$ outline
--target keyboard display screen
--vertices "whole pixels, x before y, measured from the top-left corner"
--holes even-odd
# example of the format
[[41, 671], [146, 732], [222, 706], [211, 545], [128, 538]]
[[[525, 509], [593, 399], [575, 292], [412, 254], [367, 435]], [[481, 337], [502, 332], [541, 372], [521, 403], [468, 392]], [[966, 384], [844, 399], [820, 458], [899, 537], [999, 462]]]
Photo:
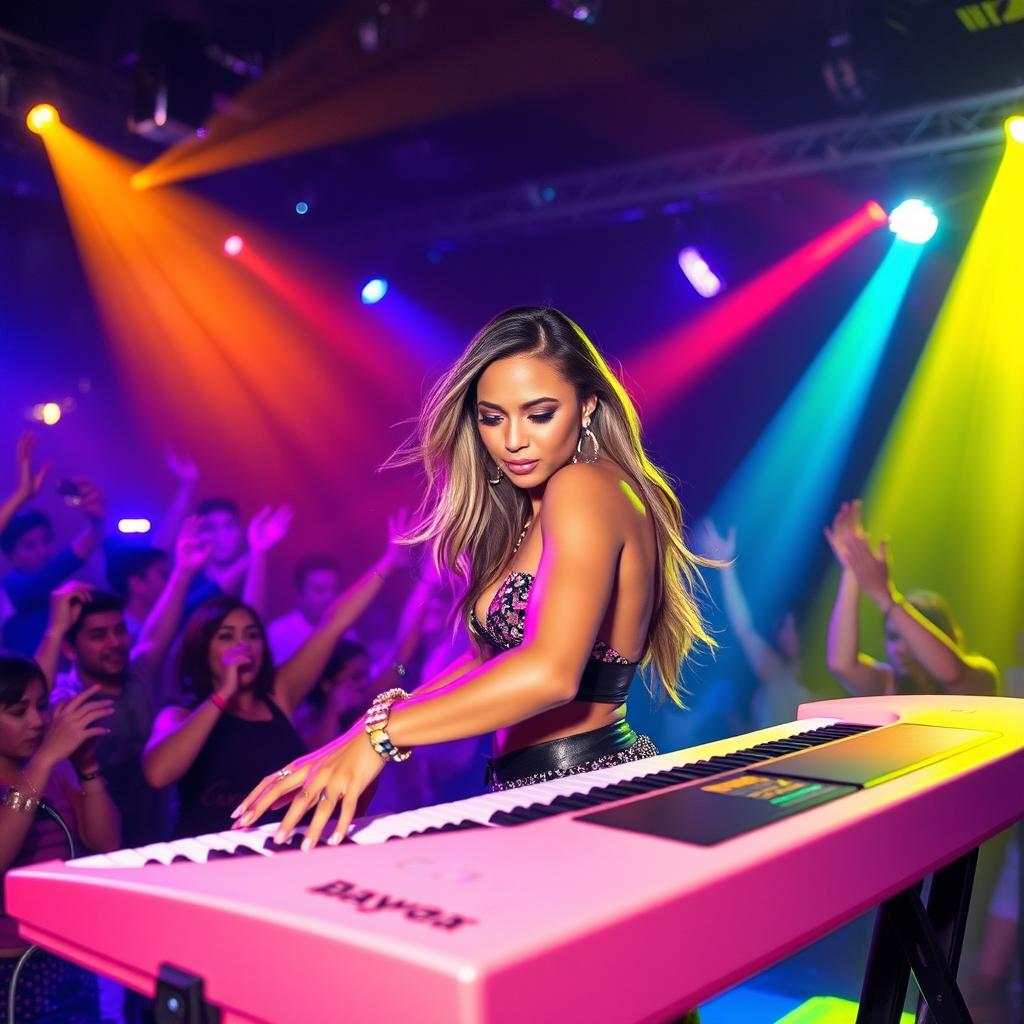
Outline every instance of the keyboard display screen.
[[810, 783], [806, 780], [756, 772], [745, 772], [710, 781], [700, 786], [690, 786], [652, 795], [647, 798], [577, 817], [577, 821], [632, 831], [698, 845], [712, 845], [738, 836], [800, 812], [857, 791], [857, 786], [827, 783]]

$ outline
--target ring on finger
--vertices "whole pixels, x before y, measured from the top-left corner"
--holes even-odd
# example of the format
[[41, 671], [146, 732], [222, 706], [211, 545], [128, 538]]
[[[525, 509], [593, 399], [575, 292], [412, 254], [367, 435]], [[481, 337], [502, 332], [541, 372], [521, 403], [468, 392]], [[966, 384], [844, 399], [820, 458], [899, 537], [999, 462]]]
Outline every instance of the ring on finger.
[[327, 800], [328, 796], [325, 791], [321, 791], [318, 797], [318, 802], [323, 802]]
[[292, 774], [292, 770], [286, 767], [279, 769], [276, 773], [277, 777], [283, 779], [287, 777]]

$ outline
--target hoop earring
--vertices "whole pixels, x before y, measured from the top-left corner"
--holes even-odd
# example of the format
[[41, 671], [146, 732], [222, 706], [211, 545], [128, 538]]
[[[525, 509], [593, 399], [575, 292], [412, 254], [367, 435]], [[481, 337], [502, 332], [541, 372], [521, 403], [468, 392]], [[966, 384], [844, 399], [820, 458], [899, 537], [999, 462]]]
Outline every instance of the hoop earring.
[[504, 477], [504, 473], [499, 469], [501, 468], [496, 466], [497, 475], [495, 479], [486, 478], [489, 485], [494, 486], [500, 484]]
[[[596, 435], [590, 428], [588, 423], [581, 431], [576, 448], [576, 452], [571, 460], [573, 464], [580, 462], [587, 464], [591, 464], [597, 461], [600, 453], [600, 445]], [[588, 456], [583, 454], [583, 445], [586, 438], [592, 443], [592, 453]]]

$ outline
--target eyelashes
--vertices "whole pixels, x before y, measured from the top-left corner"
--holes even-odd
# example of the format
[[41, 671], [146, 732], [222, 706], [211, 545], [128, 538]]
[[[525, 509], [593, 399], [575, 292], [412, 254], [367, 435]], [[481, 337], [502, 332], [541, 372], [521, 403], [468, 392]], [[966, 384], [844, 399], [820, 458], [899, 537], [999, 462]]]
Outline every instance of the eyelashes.
[[[531, 422], [538, 423], [546, 423], [551, 421], [554, 415], [554, 411], [549, 412], [534, 414], [527, 417]], [[480, 423], [487, 426], [495, 426], [499, 424], [501, 420], [501, 416], [493, 416], [483, 415], [478, 418]]]

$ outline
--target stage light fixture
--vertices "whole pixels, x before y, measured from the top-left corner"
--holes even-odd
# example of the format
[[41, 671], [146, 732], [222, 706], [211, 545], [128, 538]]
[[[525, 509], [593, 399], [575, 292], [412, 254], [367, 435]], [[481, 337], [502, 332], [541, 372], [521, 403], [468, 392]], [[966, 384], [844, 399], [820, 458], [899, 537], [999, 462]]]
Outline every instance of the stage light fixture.
[[1013, 141], [1019, 143], [1024, 143], [1024, 116], [1017, 115], [1007, 119], [1005, 126], [1008, 137]]
[[710, 268], [698, 250], [693, 247], [686, 247], [678, 253], [678, 264], [683, 273], [698, 294], [705, 298], [710, 298], [720, 293], [723, 287], [722, 281]]
[[308, 203], [304, 201], [300, 201], [295, 204], [295, 213], [301, 216], [308, 213], [310, 208]]
[[228, 237], [225, 241], [223, 245], [224, 252], [229, 256], [234, 257], [240, 253], [244, 247], [244, 242], [241, 236], [236, 234]]
[[48, 103], [43, 103], [32, 107], [26, 118], [27, 127], [33, 132], [40, 135], [60, 122], [60, 115], [54, 106]]
[[389, 286], [387, 280], [380, 278], [374, 278], [367, 282], [363, 287], [361, 291], [361, 299], [364, 304], [371, 305], [378, 303], [386, 295]]
[[888, 216], [884, 208], [876, 201], [872, 200], [868, 202], [866, 209], [870, 218], [880, 224], [884, 223], [888, 220]]
[[148, 519], [142, 518], [123, 518], [118, 521], [118, 529], [121, 534], [145, 534], [151, 532], [151, 523]]
[[34, 411], [36, 419], [48, 426], [56, 425], [60, 420], [62, 416], [62, 409], [60, 404], [55, 402], [48, 402], [36, 407]]
[[901, 240], [913, 244], [924, 244], [934, 236], [938, 226], [938, 217], [929, 205], [920, 199], [908, 199], [897, 206], [889, 216], [889, 230]]

